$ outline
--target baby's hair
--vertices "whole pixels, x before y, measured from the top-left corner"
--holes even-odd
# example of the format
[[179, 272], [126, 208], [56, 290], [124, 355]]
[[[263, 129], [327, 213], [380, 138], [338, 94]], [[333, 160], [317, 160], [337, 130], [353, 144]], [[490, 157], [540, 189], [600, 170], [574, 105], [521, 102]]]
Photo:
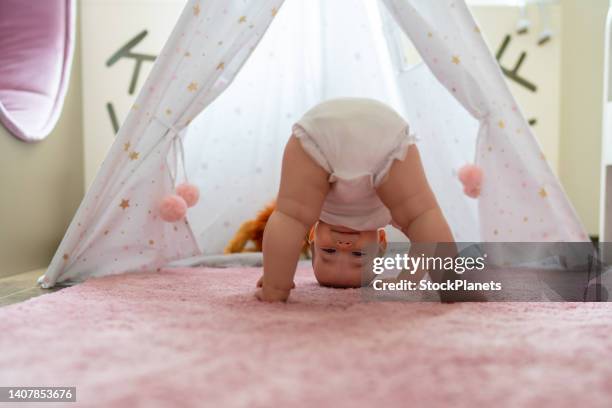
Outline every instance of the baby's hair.
[[[310, 229], [307, 237], [308, 241], [307, 242], [312, 245], [312, 244], [314, 240], [315, 229], [318, 224], [318, 220]], [[311, 250], [312, 252], [312, 247]]]

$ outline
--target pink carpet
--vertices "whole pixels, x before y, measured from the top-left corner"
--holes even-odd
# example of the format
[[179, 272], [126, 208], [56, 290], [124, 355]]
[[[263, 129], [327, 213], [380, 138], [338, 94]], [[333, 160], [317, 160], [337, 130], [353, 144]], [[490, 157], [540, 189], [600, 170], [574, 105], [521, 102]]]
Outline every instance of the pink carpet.
[[78, 403], [69, 406], [111, 407], [292, 406], [405, 406], [412, 403], [422, 406], [571, 406], [612, 407], [612, 308], [610, 304], [494, 303], [489, 304], [363, 303], [357, 290], [339, 290], [317, 287], [309, 270], [300, 270], [290, 304], [259, 304], [251, 294], [260, 269], [238, 269], [185, 269], [105, 277], [0, 309], [0, 385], [76, 386]]

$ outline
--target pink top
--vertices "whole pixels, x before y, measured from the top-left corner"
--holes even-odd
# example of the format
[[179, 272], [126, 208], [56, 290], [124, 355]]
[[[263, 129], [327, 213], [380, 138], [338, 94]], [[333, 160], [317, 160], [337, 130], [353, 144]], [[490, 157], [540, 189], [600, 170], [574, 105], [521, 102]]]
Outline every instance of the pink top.
[[373, 99], [357, 98], [341, 98], [324, 101], [311, 109], [293, 126], [293, 133], [301, 142], [306, 152], [322, 167], [330, 174], [329, 180], [332, 185], [324, 203], [320, 217], [322, 221], [334, 225], [340, 225], [360, 231], [375, 230], [392, 223], [391, 214], [379, 198], [375, 190], [385, 178], [394, 160], [404, 160], [409, 146], [417, 141], [414, 135], [410, 134], [407, 122], [390, 107]]

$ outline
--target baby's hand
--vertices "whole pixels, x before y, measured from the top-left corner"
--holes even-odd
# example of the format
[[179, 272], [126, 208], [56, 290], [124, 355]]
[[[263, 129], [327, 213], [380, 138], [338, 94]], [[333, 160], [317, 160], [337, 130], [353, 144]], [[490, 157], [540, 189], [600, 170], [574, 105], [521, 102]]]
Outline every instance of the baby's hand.
[[263, 282], [263, 276], [257, 281], [257, 288], [255, 296], [258, 300], [263, 301], [272, 302], [285, 301], [289, 298], [290, 290], [296, 287], [294, 282], [289, 290], [269, 287], [266, 286], [264, 289]]

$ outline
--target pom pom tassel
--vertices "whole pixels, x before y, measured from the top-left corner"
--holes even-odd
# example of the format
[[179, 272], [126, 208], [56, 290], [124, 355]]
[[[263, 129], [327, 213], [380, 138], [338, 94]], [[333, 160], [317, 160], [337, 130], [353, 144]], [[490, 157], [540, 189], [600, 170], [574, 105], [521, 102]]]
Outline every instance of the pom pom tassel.
[[189, 183], [182, 183], [176, 187], [176, 191], [179, 196], [183, 198], [188, 207], [193, 207], [198, 202], [200, 193], [198, 188], [196, 185]]
[[463, 190], [466, 195], [472, 198], [476, 198], [479, 197], [482, 184], [483, 174], [482, 168], [474, 164], [467, 164], [460, 168], [458, 172], [458, 177], [463, 185]]
[[160, 215], [163, 220], [167, 222], [175, 222], [181, 220], [185, 216], [187, 209], [187, 203], [181, 196], [172, 194], [167, 196], [162, 199], [160, 206]]

